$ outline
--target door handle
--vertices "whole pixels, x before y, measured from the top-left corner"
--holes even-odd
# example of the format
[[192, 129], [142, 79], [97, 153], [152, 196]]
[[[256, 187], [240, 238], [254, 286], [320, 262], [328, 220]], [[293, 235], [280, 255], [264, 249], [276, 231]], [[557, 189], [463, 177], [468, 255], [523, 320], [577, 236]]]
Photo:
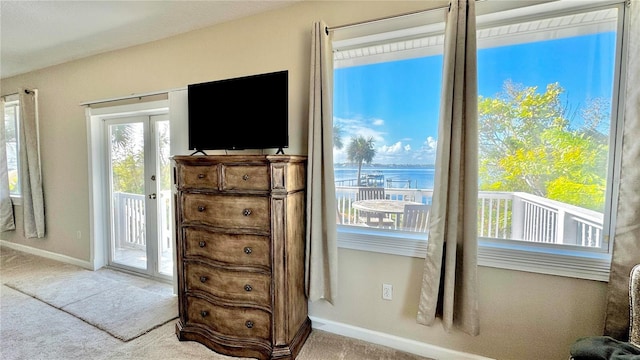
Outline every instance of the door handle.
[[148, 195], [149, 199], [156, 199], [157, 195], [156, 197], [156, 193], [153, 193]]

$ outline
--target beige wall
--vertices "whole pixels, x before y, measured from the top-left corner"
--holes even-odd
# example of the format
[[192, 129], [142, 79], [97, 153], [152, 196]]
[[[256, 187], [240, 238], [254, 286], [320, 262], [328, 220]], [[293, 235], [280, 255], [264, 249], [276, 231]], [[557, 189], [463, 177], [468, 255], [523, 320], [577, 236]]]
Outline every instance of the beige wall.
[[[421, 259], [341, 249], [338, 264], [340, 277], [337, 302], [333, 306], [325, 302], [312, 303], [309, 308], [312, 315], [443, 347], [503, 360], [567, 360], [569, 347], [576, 338], [590, 334], [601, 334], [603, 321], [606, 285], [598, 282], [484, 267], [479, 267], [479, 291], [480, 336], [472, 337], [457, 331], [446, 333], [439, 321], [431, 327], [417, 325], [416, 318], [423, 264]], [[392, 284], [394, 296], [392, 301], [381, 300], [382, 283]]]
[[[75, 61], [3, 80], [0, 84], [2, 94], [12, 93], [22, 86], [38, 88], [40, 92], [40, 131], [48, 234], [45, 239], [27, 240], [23, 238], [21, 226], [15, 233], [2, 233], [2, 239], [90, 262], [88, 158], [86, 126], [82, 102], [131, 94], [184, 87], [191, 83], [288, 68], [290, 76], [290, 154], [306, 154], [306, 126], [309, 70], [310, 30], [313, 21], [322, 19], [332, 26], [397, 14], [444, 4], [432, 1], [317, 2], [307, 1], [291, 7], [127, 49]], [[311, 315], [457, 350], [502, 359], [566, 359], [570, 343], [579, 336], [600, 333], [606, 284], [589, 281], [487, 268], [479, 268], [481, 335], [473, 338], [457, 332], [445, 333], [439, 323], [430, 328], [415, 324], [422, 263], [419, 259], [340, 249], [340, 298], [334, 306], [319, 302], [311, 304]], [[380, 300], [382, 282], [394, 284], [394, 300], [390, 302]], [[77, 231], [82, 233], [81, 239], [76, 238]]]

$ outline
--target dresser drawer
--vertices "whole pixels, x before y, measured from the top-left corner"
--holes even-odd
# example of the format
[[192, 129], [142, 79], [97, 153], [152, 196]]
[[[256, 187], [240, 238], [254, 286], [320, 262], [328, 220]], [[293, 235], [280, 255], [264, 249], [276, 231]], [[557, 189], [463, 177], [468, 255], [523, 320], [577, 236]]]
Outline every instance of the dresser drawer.
[[184, 230], [185, 246], [185, 256], [200, 256], [208, 258], [215, 261], [237, 265], [244, 265], [270, 267], [270, 239], [266, 236], [235, 234], [216, 233], [198, 229], [188, 228]]
[[253, 229], [263, 231], [268, 231], [270, 227], [269, 198], [265, 196], [246, 196], [236, 195], [234, 196], [184, 193], [182, 197], [183, 201], [183, 207], [184, 221], [187, 223], [197, 223], [230, 229]]
[[179, 186], [183, 188], [217, 189], [219, 184], [218, 173], [218, 166], [206, 166], [184, 165], [182, 164], [177, 167], [178, 173], [179, 171], [178, 178], [180, 181]]
[[236, 301], [269, 307], [271, 296], [270, 288], [271, 280], [270, 275], [258, 273], [227, 270], [222, 268], [214, 267], [199, 263], [186, 261], [185, 263], [186, 287], [187, 291], [199, 290], [222, 299]]
[[266, 191], [270, 189], [270, 184], [269, 167], [266, 165], [223, 165], [222, 170], [223, 185], [222, 190], [257, 190]]
[[187, 323], [200, 324], [204, 326], [209, 330], [216, 332], [222, 335], [245, 338], [254, 338], [266, 340], [270, 340], [271, 328], [271, 322], [270, 313], [263, 310], [245, 307], [230, 307], [217, 305], [196, 297], [187, 296]]

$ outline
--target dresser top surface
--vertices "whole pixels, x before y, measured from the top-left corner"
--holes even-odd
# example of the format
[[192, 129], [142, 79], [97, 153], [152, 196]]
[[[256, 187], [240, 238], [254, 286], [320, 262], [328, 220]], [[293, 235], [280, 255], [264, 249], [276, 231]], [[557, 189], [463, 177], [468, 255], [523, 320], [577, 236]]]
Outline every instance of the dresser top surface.
[[261, 164], [284, 162], [290, 163], [297, 162], [305, 162], [307, 158], [306, 156], [296, 155], [199, 155], [195, 156], [177, 155], [170, 158], [178, 163], [188, 164], [192, 165], [205, 164], [209, 165], [213, 164], [222, 163], [228, 164], [231, 163], [246, 164], [250, 163]]

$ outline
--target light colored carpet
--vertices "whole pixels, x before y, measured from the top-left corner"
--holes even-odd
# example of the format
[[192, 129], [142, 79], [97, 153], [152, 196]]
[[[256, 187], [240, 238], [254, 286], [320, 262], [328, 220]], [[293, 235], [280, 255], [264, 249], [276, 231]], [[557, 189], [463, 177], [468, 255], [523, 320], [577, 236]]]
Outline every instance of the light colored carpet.
[[[218, 354], [196, 342], [178, 340], [175, 334], [175, 320], [170, 321], [127, 342], [118, 339], [58, 307], [72, 308], [86, 300], [87, 306], [101, 306], [121, 297], [114, 289], [142, 290], [153, 294], [172, 295], [172, 286], [108, 269], [92, 272], [70, 265], [19, 252], [5, 247], [0, 247], [0, 351], [0, 360], [111, 360], [115, 359], [150, 360], [160, 359], [191, 360], [201, 359], [216, 360], [237, 360], [241, 359]], [[393, 349], [313, 329], [296, 360], [429, 360], [422, 357], [406, 353]], [[41, 296], [60, 307], [54, 306], [6, 286], [7, 283], [18, 284], [28, 288], [31, 280], [43, 280]], [[72, 300], [74, 291], [84, 291], [94, 294], [77, 301]], [[60, 290], [60, 281], [72, 284], [75, 290]], [[125, 319], [122, 324], [138, 322], [132, 319]], [[124, 288], [113, 284], [114, 282], [127, 284]], [[131, 298], [135, 303], [141, 300], [137, 295]], [[95, 278], [88, 275], [100, 275], [99, 282]], [[105, 296], [110, 292], [114, 292], [113, 298]], [[32, 285], [29, 291], [38, 291]], [[141, 312], [150, 310], [148, 305]], [[117, 304], [106, 305], [117, 308]]]
[[103, 273], [79, 269], [74, 272], [64, 272], [58, 277], [43, 277], [38, 273], [33, 277], [24, 277], [19, 280], [6, 282], [6, 286], [42, 301], [51, 306], [75, 316], [123, 341], [129, 341], [177, 317], [177, 296], [148, 291], [129, 284], [125, 281], [117, 281], [101, 274]]

